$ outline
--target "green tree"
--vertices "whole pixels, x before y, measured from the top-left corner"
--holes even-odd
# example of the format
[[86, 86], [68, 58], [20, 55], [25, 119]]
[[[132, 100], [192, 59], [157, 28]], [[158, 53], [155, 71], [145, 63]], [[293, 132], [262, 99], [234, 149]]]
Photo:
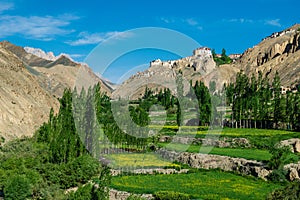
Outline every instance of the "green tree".
[[278, 124], [280, 120], [283, 120], [283, 112], [281, 111], [285, 110], [282, 108], [281, 99], [281, 87], [280, 78], [278, 72], [276, 72], [272, 85], [273, 91], [273, 117], [276, 128], [278, 128]]
[[49, 157], [51, 162], [56, 163], [67, 163], [78, 157], [84, 153], [85, 153], [85, 149], [81, 141], [79, 136], [76, 131], [75, 122], [73, 117], [72, 98], [72, 94], [69, 88], [64, 91], [63, 97], [60, 100], [60, 109], [58, 114], [55, 118], [54, 122], [51, 127], [51, 139], [49, 145]]

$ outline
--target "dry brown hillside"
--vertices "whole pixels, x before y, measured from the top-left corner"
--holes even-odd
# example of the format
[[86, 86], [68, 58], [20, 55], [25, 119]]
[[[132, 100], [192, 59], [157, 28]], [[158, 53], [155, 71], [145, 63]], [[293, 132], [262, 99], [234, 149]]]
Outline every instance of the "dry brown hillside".
[[40, 125], [48, 119], [50, 107], [52, 107], [56, 110], [58, 110], [58, 101], [40, 86], [37, 80], [25, 67], [22, 61], [13, 54], [0, 46], [0, 119], [0, 135], [6, 139], [6, 141], [15, 138], [23, 136], [31, 136]]
[[252, 48], [247, 49], [244, 53], [239, 61], [236, 66], [243, 70], [247, 75], [256, 74], [259, 70], [265, 75], [269, 76], [270, 80], [272, 80], [277, 70], [281, 78], [281, 83], [285, 86], [289, 86], [293, 87], [300, 84], [300, 45], [300, 25], [297, 24], [279, 33], [274, 33], [270, 36], [266, 38], [260, 43]]
[[[216, 66], [211, 56], [206, 56], [205, 52], [202, 54], [195, 55], [195, 50], [193, 56], [174, 61], [161, 62], [160, 60], [151, 63], [149, 69], [143, 72], [138, 73], [131, 77], [120, 86], [117, 90], [113, 92], [113, 97], [116, 98], [121, 97], [135, 99], [141, 96], [146, 86], [154, 91], [161, 88], [160, 83], [166, 80], [175, 79], [176, 74], [181, 71], [184, 77], [189, 81], [202, 80], [207, 87], [211, 81], [215, 81], [217, 90], [221, 90], [225, 83], [234, 82], [235, 80], [236, 73], [241, 70], [245, 72], [248, 76], [257, 75], [259, 71], [268, 76], [269, 80], [272, 81], [277, 70], [280, 76], [282, 85], [288, 87], [300, 86], [300, 25], [297, 24], [281, 32], [274, 33], [270, 36], [264, 39], [257, 45], [246, 50], [241, 57], [231, 64]], [[176, 94], [176, 88], [171, 86], [170, 89]]]
[[1, 43], [4, 48], [10, 51], [14, 54], [21, 60], [22, 60], [27, 69], [35, 76], [42, 87], [53, 95], [57, 97], [61, 97], [65, 88], [73, 88], [77, 85], [77, 89], [81, 89], [82, 86], [89, 86], [99, 82], [101, 83], [102, 90], [106, 92], [110, 95], [112, 89], [107, 86], [104, 81], [94, 74], [90, 68], [87, 65], [74, 62], [65, 56], [64, 55], [60, 56], [57, 60], [51, 61], [43, 59], [25, 51], [24, 48], [15, 45], [6, 41]]
[[93, 72], [87, 65], [77, 63], [64, 56], [60, 57], [54, 61], [45, 60], [27, 52], [22, 48], [8, 42], [1, 42], [0, 45], [0, 136], [4, 137], [7, 141], [13, 138], [24, 136], [31, 136], [40, 126], [44, 122], [48, 120], [50, 108], [53, 107], [56, 112], [59, 108], [59, 104], [57, 99], [61, 97], [66, 87], [72, 89], [76, 86], [79, 91], [82, 87], [86, 88], [100, 82], [103, 90], [110, 96], [112, 90], [97, 76]]

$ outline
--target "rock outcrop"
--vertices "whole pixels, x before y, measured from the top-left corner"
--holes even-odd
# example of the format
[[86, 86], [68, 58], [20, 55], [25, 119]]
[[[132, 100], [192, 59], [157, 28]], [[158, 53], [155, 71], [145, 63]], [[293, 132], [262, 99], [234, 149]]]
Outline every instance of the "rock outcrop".
[[193, 168], [210, 169], [221, 169], [225, 171], [234, 171], [244, 175], [249, 175], [261, 178], [266, 180], [268, 175], [271, 173], [271, 170], [268, 170], [265, 165], [261, 162], [239, 158], [234, 158], [226, 156], [203, 154], [189, 153], [185, 152], [179, 153], [173, 151], [169, 151], [162, 149], [158, 150], [158, 152], [163, 158], [189, 165], [189, 166]]
[[300, 65], [299, 67], [300, 59], [300, 30], [299, 32], [300, 25], [296, 24], [296, 25], [281, 32], [274, 33], [270, 36], [266, 38], [260, 43], [252, 48], [247, 49], [243, 54], [239, 60], [234, 66], [241, 69], [250, 76], [253, 74], [256, 74], [260, 71], [264, 75], [268, 75], [271, 82], [277, 70], [279, 74], [281, 79], [282, 85], [286, 87], [294, 87], [300, 84]]
[[285, 168], [288, 172], [289, 179], [292, 181], [299, 181], [300, 179], [299, 177], [300, 173], [300, 162], [296, 163], [289, 164], [284, 166], [284, 170]]
[[292, 138], [290, 139], [284, 140], [280, 142], [280, 145], [283, 146], [289, 146], [292, 152], [295, 153], [300, 153], [300, 139], [298, 138]]

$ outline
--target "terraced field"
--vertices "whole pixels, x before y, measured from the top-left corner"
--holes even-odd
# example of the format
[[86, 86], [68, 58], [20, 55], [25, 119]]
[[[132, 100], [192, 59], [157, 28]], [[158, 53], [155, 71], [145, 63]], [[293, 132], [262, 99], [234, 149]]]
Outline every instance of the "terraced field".
[[194, 173], [184, 174], [160, 175], [147, 175], [125, 176], [112, 177], [111, 187], [119, 190], [137, 193], [154, 193], [160, 191], [174, 191], [191, 195], [191, 199], [232, 199], [251, 199], [256, 200], [265, 199], [268, 193], [283, 186], [277, 185], [279, 184], [270, 183], [252, 178], [239, 176], [229, 173], [213, 170], [208, 171], [202, 170]]

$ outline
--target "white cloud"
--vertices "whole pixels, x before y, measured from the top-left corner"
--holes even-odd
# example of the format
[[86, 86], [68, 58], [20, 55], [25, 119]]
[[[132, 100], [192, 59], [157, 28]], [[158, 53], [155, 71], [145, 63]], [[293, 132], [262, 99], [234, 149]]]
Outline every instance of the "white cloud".
[[13, 3], [5, 2], [0, 2], [0, 13], [4, 12], [2, 11], [12, 10], [14, 8], [14, 4]]
[[83, 54], [69, 54], [70, 57], [76, 59], [76, 58], [80, 58], [86, 56]]
[[70, 41], [66, 42], [68, 44], [74, 46], [86, 45], [93, 44], [97, 44], [105, 41], [106, 40], [111, 37], [118, 38], [116, 39], [126, 38], [130, 36], [130, 33], [126, 32], [121, 32], [115, 31], [113, 32], [99, 33], [95, 33], [81, 32], [78, 36], [79, 39], [78, 39], [74, 41]]
[[184, 20], [188, 25], [194, 26], [198, 25], [198, 23], [195, 19], [191, 18]]
[[186, 25], [194, 27], [199, 30], [203, 30], [203, 27], [199, 25], [199, 23], [196, 19], [192, 18], [169, 18], [161, 17], [160, 20], [161, 21], [167, 24], [173, 24], [178, 23], [186, 26]]
[[254, 21], [250, 19], [240, 18], [234, 18], [232, 19], [228, 19], [230, 20], [226, 19], [222, 20], [226, 22], [238, 23], [242, 23], [240, 24], [247, 23], [253, 23]]
[[280, 27], [282, 26], [280, 23], [280, 19], [274, 19], [270, 20], [265, 20], [265, 24], [268, 25]]
[[66, 29], [67, 26], [70, 25], [71, 21], [79, 19], [79, 17], [68, 14], [56, 16], [32, 16], [26, 17], [22, 16], [4, 15], [0, 16], [0, 37], [5, 37], [14, 35], [18, 34], [26, 37], [26, 38], [49, 41], [47, 40], [53, 40], [55, 36], [60, 35], [67, 35], [75, 30]]

